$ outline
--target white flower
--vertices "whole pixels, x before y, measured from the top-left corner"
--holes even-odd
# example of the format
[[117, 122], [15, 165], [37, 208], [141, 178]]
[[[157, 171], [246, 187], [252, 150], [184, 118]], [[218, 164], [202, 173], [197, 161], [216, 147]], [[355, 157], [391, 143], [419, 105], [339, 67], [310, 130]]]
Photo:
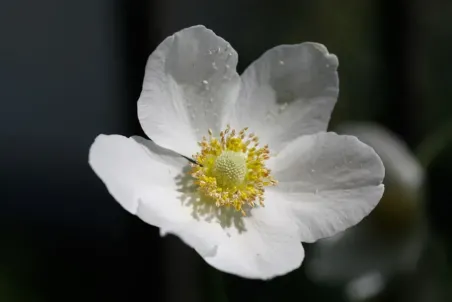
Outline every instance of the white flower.
[[308, 274], [314, 279], [334, 284], [346, 284], [346, 291], [352, 300], [364, 300], [379, 293], [390, 278], [399, 273], [413, 272], [416, 268], [425, 243], [426, 228], [423, 217], [422, 194], [425, 175], [422, 167], [403, 141], [390, 132], [375, 124], [357, 123], [351, 123], [340, 127], [341, 132], [354, 135], [364, 142], [373, 147], [382, 159], [386, 169], [386, 175], [385, 179], [386, 191], [380, 203], [373, 213], [357, 227], [351, 228], [330, 238], [320, 240], [314, 248], [311, 260], [308, 266]]
[[[90, 149], [89, 162], [115, 199], [128, 211], [150, 224], [159, 227], [162, 234], [171, 233], [178, 236], [201, 255], [207, 263], [220, 270], [245, 277], [267, 279], [287, 273], [299, 267], [304, 257], [302, 242], [310, 242], [339, 232], [357, 223], [375, 207], [383, 194], [384, 167], [374, 150], [351, 136], [343, 136], [326, 132], [327, 124], [338, 94], [337, 58], [322, 45], [313, 43], [280, 46], [270, 50], [254, 63], [240, 76], [236, 73], [237, 53], [228, 43], [203, 26], [195, 26], [181, 31], [163, 41], [149, 58], [146, 68], [142, 92], [138, 104], [138, 116], [143, 129], [151, 141], [138, 137], [127, 138], [119, 135], [99, 135]], [[197, 163], [190, 163], [180, 155], [193, 158]]]

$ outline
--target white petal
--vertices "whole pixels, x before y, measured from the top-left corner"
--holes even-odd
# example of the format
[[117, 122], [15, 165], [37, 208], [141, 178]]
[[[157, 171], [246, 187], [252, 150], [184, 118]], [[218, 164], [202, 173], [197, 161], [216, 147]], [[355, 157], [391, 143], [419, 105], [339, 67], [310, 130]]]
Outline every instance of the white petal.
[[163, 153], [150, 153], [133, 139], [117, 135], [99, 135], [92, 145], [89, 154], [89, 163], [93, 169], [106, 185], [109, 191], [118, 202], [130, 213], [135, 214], [139, 205], [140, 194], [146, 190], [158, 188], [168, 188], [172, 189], [174, 185], [173, 177], [182, 170], [182, 166], [187, 162], [182, 158], [172, 157]]
[[294, 270], [300, 266], [304, 257], [304, 251], [296, 232], [296, 226], [287, 222], [281, 212], [281, 209], [275, 200], [266, 200], [266, 206], [262, 208], [256, 208], [251, 211], [250, 217], [241, 218], [243, 232], [236, 228], [230, 228], [226, 230], [227, 236], [219, 247], [215, 256], [205, 258], [206, 262], [220, 270], [247, 278], [260, 279], [268, 279], [285, 274]]
[[382, 183], [384, 176], [384, 167], [379, 157], [372, 148], [360, 142], [356, 137], [348, 136], [341, 136], [334, 133], [319, 133], [319, 134], [300, 137], [285, 147], [276, 157], [269, 160], [269, 166], [274, 176], [279, 182], [278, 186], [267, 189], [266, 195], [270, 198], [279, 199], [287, 208], [288, 214], [298, 225], [300, 240], [306, 242], [311, 242], [321, 238], [330, 236], [358, 223], [377, 205], [384, 191]]
[[236, 71], [237, 60], [237, 54], [227, 42], [202, 26], [195, 26], [183, 30], [164, 40], [150, 56], [146, 68], [143, 89], [138, 104], [138, 116], [142, 127], [147, 136], [161, 146], [175, 151], [186, 156], [190, 156], [200, 150], [196, 143], [210, 128], [217, 134], [226, 122], [222, 118], [225, 111], [231, 111], [227, 107], [232, 106], [236, 100], [240, 87], [240, 79]]
[[424, 170], [405, 143], [394, 134], [383, 128], [375, 124], [365, 123], [348, 123], [339, 128], [340, 132], [356, 136], [363, 142], [372, 146], [381, 158], [385, 165], [386, 173], [386, 181], [394, 182], [397, 187], [403, 186], [406, 189], [414, 190], [416, 191], [420, 189], [424, 180]]
[[[222, 207], [218, 208], [212, 203], [202, 199], [190, 181], [184, 182], [182, 179], [183, 187], [178, 189], [185, 192], [178, 197], [179, 201], [191, 215], [185, 219], [181, 217], [174, 223], [160, 223], [162, 234], [172, 233], [178, 236], [186, 243], [196, 249], [206, 262], [219, 270], [247, 278], [268, 279], [285, 274], [299, 267], [304, 257], [304, 250], [298, 238], [296, 225], [288, 223], [280, 208], [276, 202], [268, 201], [265, 208], [256, 208], [252, 210], [248, 217], [243, 217], [241, 213]], [[154, 221], [155, 211], [151, 203], [146, 202], [138, 210], [138, 216], [145, 221]], [[175, 198], [169, 197], [167, 201]]]
[[311, 134], [326, 130], [330, 116], [336, 101], [339, 89], [337, 70], [338, 60], [336, 56], [329, 53], [323, 45], [314, 43], [304, 43], [296, 45], [287, 45], [279, 46], [268, 51], [260, 58], [248, 67], [242, 76], [242, 88], [235, 109], [235, 121], [231, 123], [238, 128], [249, 126], [252, 131], [256, 131], [263, 143], [269, 143], [273, 150], [280, 150], [290, 141], [303, 134]]
[[218, 225], [194, 219], [192, 215], [192, 208], [184, 206], [181, 200], [183, 188], [180, 181], [187, 172], [182, 170], [188, 165], [188, 161], [173, 152], [162, 148], [151, 142], [139, 137], [129, 138], [117, 135], [99, 135], [90, 149], [89, 162], [92, 168], [105, 184], [112, 195], [126, 210], [152, 225], [160, 227], [162, 231], [182, 229], [179, 236], [188, 244], [194, 248], [202, 255], [213, 255], [216, 249], [218, 233], [223, 234], [222, 230]]
[[296, 227], [287, 223], [279, 213], [280, 209], [270, 202], [265, 208], [253, 209], [249, 217], [243, 218], [241, 213], [217, 207], [213, 204], [201, 200], [184, 168], [187, 167], [187, 161], [171, 151], [162, 148], [150, 141], [138, 137], [128, 138], [117, 135], [100, 135], [91, 146], [89, 157], [90, 165], [106, 185], [113, 197], [127, 210], [149, 224], [160, 227], [162, 235], [169, 233], [177, 235], [187, 244], [192, 247], [211, 265], [223, 271], [244, 277], [266, 279], [292, 271], [301, 264], [304, 254], [296, 232]]

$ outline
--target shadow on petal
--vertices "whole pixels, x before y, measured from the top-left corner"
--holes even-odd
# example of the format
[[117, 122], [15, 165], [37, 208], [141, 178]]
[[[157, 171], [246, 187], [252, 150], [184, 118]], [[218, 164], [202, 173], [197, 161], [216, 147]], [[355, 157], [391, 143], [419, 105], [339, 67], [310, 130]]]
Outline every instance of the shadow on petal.
[[[238, 233], [241, 233], [246, 231], [244, 220], [244, 216], [233, 208], [224, 206], [217, 207], [213, 199], [202, 194], [197, 190], [197, 186], [194, 182], [194, 178], [189, 173], [190, 167], [187, 166], [182, 173], [175, 177], [176, 184], [178, 188], [177, 190], [181, 193], [180, 198], [182, 206], [189, 207], [192, 209], [192, 215], [195, 220], [203, 220], [210, 223], [212, 222], [217, 223], [224, 229], [235, 227]], [[247, 212], [248, 218], [251, 214], [250, 211]]]

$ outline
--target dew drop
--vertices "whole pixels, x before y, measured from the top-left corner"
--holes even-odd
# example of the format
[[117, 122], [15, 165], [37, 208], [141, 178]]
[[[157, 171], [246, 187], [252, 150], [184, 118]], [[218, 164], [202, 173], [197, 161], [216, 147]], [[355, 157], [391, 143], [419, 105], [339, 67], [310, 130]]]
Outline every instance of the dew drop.
[[202, 83], [204, 87], [204, 89], [209, 90], [209, 85], [208, 87], [209, 83], [207, 80], [203, 80]]
[[279, 63], [280, 65], [284, 65], [286, 63], [282, 60], [280, 60]]
[[311, 173], [315, 173], [315, 169], [311, 169]]
[[230, 67], [227, 63], [225, 66], [226, 69], [229, 69]]
[[227, 56], [228, 56], [228, 58], [232, 57], [232, 53], [230, 51]]
[[218, 68], [215, 62], [212, 62], [212, 68], [215, 70], [219, 69]]
[[217, 53], [220, 53], [221, 52], [221, 48], [219, 46], [217, 49]]
[[230, 44], [226, 44], [225, 49], [225, 51], [228, 51], [230, 47]]
[[211, 51], [210, 49], [208, 52], [209, 55], [212, 55], [213, 53], [212, 49]]

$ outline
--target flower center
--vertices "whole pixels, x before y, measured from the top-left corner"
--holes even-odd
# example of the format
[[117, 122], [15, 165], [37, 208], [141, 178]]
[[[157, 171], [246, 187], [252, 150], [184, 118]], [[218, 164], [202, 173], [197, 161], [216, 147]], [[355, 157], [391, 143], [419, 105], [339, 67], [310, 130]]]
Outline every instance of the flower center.
[[248, 128], [244, 128], [238, 133], [228, 125], [225, 130], [220, 132], [220, 138], [213, 137], [211, 129], [208, 130], [209, 138], [203, 137], [202, 141], [198, 143], [201, 147], [201, 151], [192, 156], [197, 164], [191, 164], [192, 168], [190, 174], [195, 178], [198, 189], [202, 194], [210, 198], [215, 202], [216, 206], [232, 206], [238, 211], [245, 215], [244, 206], [254, 207], [257, 201], [262, 207], [264, 204], [264, 191], [266, 186], [273, 186], [278, 183], [270, 175], [270, 170], [266, 168], [265, 161], [269, 159], [269, 152], [268, 145], [259, 148], [259, 138], [252, 133], [247, 135]]
[[221, 155], [217, 157], [214, 164], [212, 173], [216, 179], [217, 184], [222, 187], [232, 187], [240, 185], [244, 180], [246, 175], [247, 169], [246, 162], [246, 158], [242, 152], [236, 152], [227, 150], [221, 153]]

